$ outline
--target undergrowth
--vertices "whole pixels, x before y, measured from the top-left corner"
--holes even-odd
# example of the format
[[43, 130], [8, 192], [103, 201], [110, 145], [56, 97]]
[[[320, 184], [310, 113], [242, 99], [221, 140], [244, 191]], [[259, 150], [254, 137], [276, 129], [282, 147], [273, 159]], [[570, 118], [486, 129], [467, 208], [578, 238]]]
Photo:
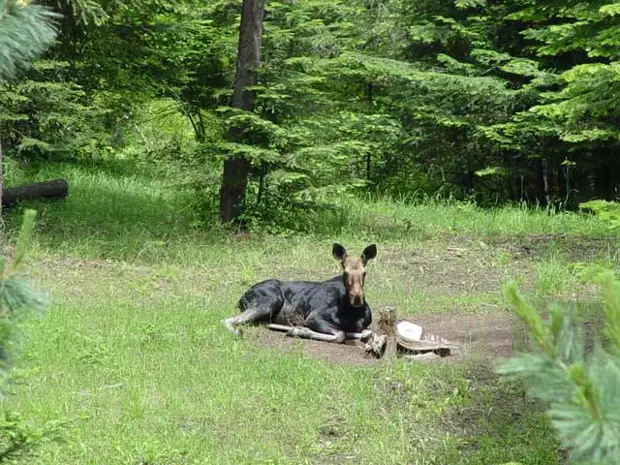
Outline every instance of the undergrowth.
[[[11, 163], [6, 173], [8, 186], [61, 177], [69, 180], [70, 192], [66, 201], [52, 203], [42, 202], [24, 203], [24, 207], [35, 206], [41, 213], [35, 238], [37, 246], [49, 252], [74, 255], [84, 258], [104, 258], [126, 260], [167, 260], [200, 262], [205, 252], [202, 247], [218, 244], [227, 244], [232, 240], [229, 231], [219, 225], [215, 215], [206, 219], [197, 206], [197, 194], [193, 187], [185, 184], [183, 174], [178, 171], [166, 172], [160, 165], [109, 163], [86, 166], [52, 164], [23, 167]], [[360, 241], [369, 240], [402, 244], [412, 244], [446, 235], [456, 236], [463, 235], [482, 238], [491, 235], [558, 235], [565, 234], [603, 237], [614, 233], [607, 222], [595, 216], [520, 205], [491, 209], [480, 208], [472, 204], [438, 196], [413, 199], [396, 199], [374, 196], [350, 196], [339, 199], [331, 208], [303, 209], [294, 214], [279, 214], [265, 223], [249, 223], [255, 240], [275, 234], [296, 241], [306, 237]], [[20, 208], [6, 215], [10, 229], [14, 229]]]

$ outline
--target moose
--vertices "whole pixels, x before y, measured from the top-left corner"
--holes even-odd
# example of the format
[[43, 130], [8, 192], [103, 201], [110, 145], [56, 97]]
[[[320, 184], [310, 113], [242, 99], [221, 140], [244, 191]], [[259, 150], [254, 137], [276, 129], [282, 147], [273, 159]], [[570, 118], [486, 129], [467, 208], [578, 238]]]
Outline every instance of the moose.
[[357, 339], [364, 340], [371, 336], [372, 310], [365, 300], [364, 291], [367, 263], [376, 257], [377, 247], [373, 244], [366, 247], [359, 258], [349, 256], [342, 245], [334, 243], [332, 253], [342, 266], [342, 273], [326, 281], [317, 282], [307, 281], [283, 281], [276, 279], [270, 279], [257, 283], [247, 290], [237, 304], [240, 314], [223, 321], [226, 327], [236, 335], [241, 337], [242, 333], [237, 326], [249, 323], [261, 323], [272, 329], [286, 331], [288, 336], [338, 343], [343, 343], [347, 339]]

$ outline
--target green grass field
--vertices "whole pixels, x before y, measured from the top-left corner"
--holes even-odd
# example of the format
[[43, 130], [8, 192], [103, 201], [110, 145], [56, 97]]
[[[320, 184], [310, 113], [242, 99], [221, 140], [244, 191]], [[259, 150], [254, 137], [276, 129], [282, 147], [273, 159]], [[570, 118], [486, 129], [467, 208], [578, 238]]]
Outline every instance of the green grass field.
[[[335, 363], [307, 355], [300, 341], [288, 352], [260, 345], [255, 338], [235, 339], [222, 328], [221, 319], [235, 312], [236, 301], [247, 286], [266, 277], [325, 279], [339, 272], [331, 254], [331, 243], [337, 240], [358, 253], [368, 242], [377, 242], [380, 252], [368, 273], [367, 296], [373, 306], [396, 305], [400, 316], [506, 313], [500, 285], [514, 277], [538, 303], [558, 299], [591, 303], [593, 291], [581, 278], [580, 271], [595, 265], [618, 269], [615, 241], [606, 225], [593, 217], [511, 208], [484, 211], [465, 203], [429, 201], [413, 205], [384, 200], [350, 200], [338, 221], [317, 220], [316, 231], [292, 237], [229, 235], [218, 229], [196, 228], [196, 215], [187, 207], [192, 193], [149, 173], [140, 175], [59, 166], [32, 173], [14, 169], [8, 172], [8, 184], [65, 176], [72, 187], [67, 201], [37, 205], [39, 220], [29, 263], [32, 280], [53, 297], [49, 312], [27, 322], [14, 392], [7, 405], [35, 427], [52, 420], [69, 421], [60, 441], [43, 442], [33, 463], [49, 465], [124, 464], [499, 464], [512, 461], [533, 465], [561, 464], [553, 432], [537, 406], [526, 399], [520, 386], [498, 379], [484, 362], [474, 359], [462, 364], [414, 364], [405, 362], [362, 364]], [[13, 229], [20, 219], [16, 211], [6, 219]]]

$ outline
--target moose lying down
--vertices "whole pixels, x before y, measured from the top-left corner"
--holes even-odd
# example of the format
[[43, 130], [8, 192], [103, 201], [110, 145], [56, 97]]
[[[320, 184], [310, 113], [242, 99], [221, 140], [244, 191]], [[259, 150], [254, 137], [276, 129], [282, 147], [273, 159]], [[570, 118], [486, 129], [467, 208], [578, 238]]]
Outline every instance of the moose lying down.
[[377, 249], [375, 243], [366, 247], [359, 258], [348, 256], [344, 246], [335, 243], [332, 250], [333, 255], [342, 265], [344, 273], [324, 282], [266, 280], [255, 285], [245, 292], [238, 304], [241, 314], [224, 320], [226, 327], [237, 335], [241, 335], [241, 331], [235, 327], [247, 323], [263, 323], [272, 329], [287, 330], [287, 335], [296, 337], [341, 343], [348, 339], [365, 339], [371, 335], [372, 312], [364, 297], [364, 287], [367, 262], [376, 257]]

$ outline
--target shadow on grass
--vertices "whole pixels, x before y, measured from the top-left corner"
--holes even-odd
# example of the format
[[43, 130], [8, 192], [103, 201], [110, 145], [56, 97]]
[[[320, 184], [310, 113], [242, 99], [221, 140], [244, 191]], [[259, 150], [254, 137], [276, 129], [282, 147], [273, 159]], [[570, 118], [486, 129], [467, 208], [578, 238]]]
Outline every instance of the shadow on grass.
[[478, 367], [469, 369], [468, 378], [467, 401], [462, 405], [449, 409], [443, 419], [443, 428], [462, 439], [457, 447], [460, 456], [468, 458], [464, 463], [499, 463], [514, 462], [531, 465], [545, 465], [562, 464], [563, 456], [556, 434], [544, 413], [546, 408], [542, 403], [528, 398], [524, 388], [520, 383], [501, 379], [489, 367]]

